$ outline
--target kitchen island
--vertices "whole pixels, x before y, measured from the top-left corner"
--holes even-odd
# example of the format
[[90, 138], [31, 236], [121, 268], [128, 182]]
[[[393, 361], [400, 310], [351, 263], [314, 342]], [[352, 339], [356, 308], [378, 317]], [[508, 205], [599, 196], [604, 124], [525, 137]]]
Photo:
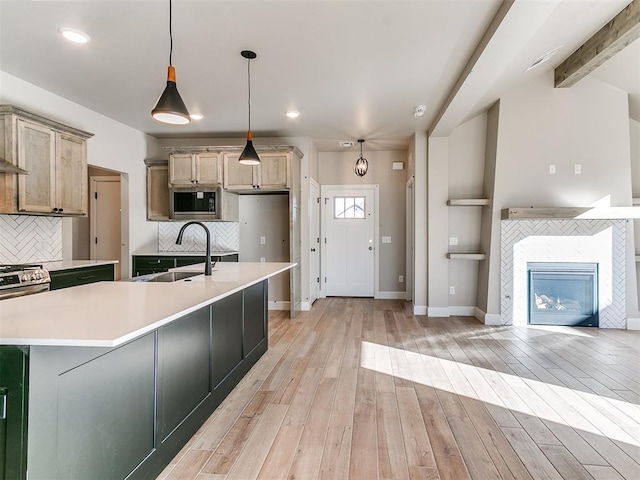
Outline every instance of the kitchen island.
[[[120, 479], [155, 478], [267, 349], [267, 279], [294, 266], [289, 263], [225, 263], [217, 265], [211, 277], [199, 275], [173, 283], [103, 282], [3, 301], [0, 307], [0, 387], [7, 387], [6, 404], [6, 478], [25, 478], [27, 468], [30, 480], [107, 478]], [[200, 272], [201, 264], [178, 269]]]

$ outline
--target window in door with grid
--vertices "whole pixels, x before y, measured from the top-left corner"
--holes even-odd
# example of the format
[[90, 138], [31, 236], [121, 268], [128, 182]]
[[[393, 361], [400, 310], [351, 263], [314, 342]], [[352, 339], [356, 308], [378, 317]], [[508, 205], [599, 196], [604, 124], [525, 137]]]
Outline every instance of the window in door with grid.
[[365, 219], [365, 196], [360, 197], [334, 197], [334, 219]]

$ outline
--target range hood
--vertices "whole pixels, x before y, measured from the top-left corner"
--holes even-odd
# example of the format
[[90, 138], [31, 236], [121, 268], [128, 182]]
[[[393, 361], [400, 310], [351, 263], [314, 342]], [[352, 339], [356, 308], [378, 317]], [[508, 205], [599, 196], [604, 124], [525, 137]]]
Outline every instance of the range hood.
[[0, 173], [9, 173], [20, 174], [24, 175], [25, 174], [29, 174], [29, 172], [21, 168], [11, 164], [5, 160], [1, 158], [0, 159]]

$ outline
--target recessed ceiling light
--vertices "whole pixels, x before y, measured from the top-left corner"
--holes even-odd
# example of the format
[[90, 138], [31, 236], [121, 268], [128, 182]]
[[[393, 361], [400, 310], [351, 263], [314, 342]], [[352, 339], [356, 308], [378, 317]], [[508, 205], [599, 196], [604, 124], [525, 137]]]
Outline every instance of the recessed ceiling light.
[[199, 113], [194, 113], [189, 115], [192, 120], [202, 120], [204, 117], [204, 115]]
[[346, 148], [351, 147], [355, 144], [354, 143], [353, 141], [340, 141], [339, 144], [340, 146]]
[[534, 60], [530, 66], [525, 70], [525, 72], [530, 70], [534, 68], [547, 61], [555, 55], [564, 45], [560, 45], [562, 46], [557, 47], [541, 56]]
[[300, 116], [300, 112], [293, 110], [289, 111], [286, 111], [285, 114], [288, 118], [296, 118]]
[[77, 43], [83, 44], [89, 42], [90, 38], [87, 34], [79, 30], [65, 27], [60, 27], [59, 32], [68, 40]]

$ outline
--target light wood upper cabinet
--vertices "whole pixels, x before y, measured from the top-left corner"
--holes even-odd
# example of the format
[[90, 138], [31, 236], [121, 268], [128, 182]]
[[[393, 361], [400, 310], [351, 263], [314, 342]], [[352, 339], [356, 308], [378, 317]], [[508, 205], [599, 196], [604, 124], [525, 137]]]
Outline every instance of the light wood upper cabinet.
[[3, 127], [0, 131], [6, 161], [28, 171], [28, 175], [0, 173], [0, 213], [15, 213], [57, 215], [86, 215], [88, 206], [87, 153], [86, 141], [92, 134], [59, 123], [10, 105], [0, 105], [0, 116]]
[[282, 190], [289, 189], [291, 185], [291, 164], [290, 153], [284, 153], [266, 152], [260, 154], [261, 164], [254, 166], [249, 166], [238, 163], [239, 154], [233, 153], [224, 154], [225, 177], [224, 186], [228, 190], [244, 190], [249, 189], [256, 190], [260, 189], [267, 190]]
[[168, 166], [165, 160], [164, 164], [160, 163], [156, 164], [152, 163], [147, 164], [147, 220], [164, 221], [169, 220], [169, 200], [168, 177]]
[[203, 152], [201, 153], [174, 153], [169, 156], [169, 184], [172, 186], [217, 186], [221, 184], [222, 174], [219, 153]]

